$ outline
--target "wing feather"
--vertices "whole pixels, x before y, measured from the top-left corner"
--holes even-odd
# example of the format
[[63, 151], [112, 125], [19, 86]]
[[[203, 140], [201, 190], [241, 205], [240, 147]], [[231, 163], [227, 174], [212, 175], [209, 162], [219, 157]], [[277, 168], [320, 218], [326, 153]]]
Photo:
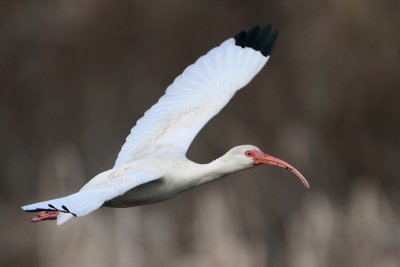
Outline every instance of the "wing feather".
[[115, 167], [122, 165], [152, 153], [160, 153], [160, 150], [173, 150], [184, 155], [195, 137], [204, 125], [224, 107], [238, 90], [245, 86], [258, 73], [268, 60], [277, 36], [277, 31], [270, 33], [270, 24], [261, 29], [256, 27], [251, 31], [251, 35], [248, 39], [245, 31], [232, 38], [228, 39], [219, 46], [211, 50], [205, 55], [201, 57], [193, 64], [187, 67], [180, 76], [176, 78], [156, 104], [152, 106], [136, 124], [132, 129], [116, 160]]

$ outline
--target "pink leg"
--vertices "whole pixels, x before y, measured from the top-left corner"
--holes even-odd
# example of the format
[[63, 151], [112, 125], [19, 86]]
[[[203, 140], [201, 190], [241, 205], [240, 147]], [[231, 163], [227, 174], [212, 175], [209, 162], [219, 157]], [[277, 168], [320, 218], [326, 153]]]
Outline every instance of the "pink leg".
[[34, 222], [36, 222], [48, 220], [56, 220], [60, 212], [58, 211], [41, 211], [34, 217], [33, 217], [31, 221]]

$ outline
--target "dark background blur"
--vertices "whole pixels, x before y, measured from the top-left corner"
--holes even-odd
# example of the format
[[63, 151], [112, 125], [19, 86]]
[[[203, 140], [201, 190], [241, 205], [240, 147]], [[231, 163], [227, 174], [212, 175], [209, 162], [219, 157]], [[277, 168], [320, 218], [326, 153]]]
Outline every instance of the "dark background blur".
[[[0, 198], [1, 218], [0, 266], [324, 266], [400, 266], [400, 172], [399, 75], [400, 43], [398, 2], [373, 0], [299, 1], [182, 1], [39, 0], [35, 1], [0, 1]], [[245, 90], [240, 91], [226, 108], [202, 130], [189, 150], [189, 159], [204, 163], [212, 160], [238, 144], [252, 144], [295, 165], [311, 181], [312, 189], [306, 191], [293, 174], [271, 167], [258, 168], [235, 174], [212, 184], [185, 193], [163, 203], [128, 209], [103, 209], [58, 227], [53, 223], [32, 224], [19, 206], [72, 193], [99, 172], [111, 168], [125, 138], [136, 121], [163, 93], [165, 89], [183, 69], [209, 50], [243, 29], [270, 22], [281, 31], [279, 40], [269, 63]]]

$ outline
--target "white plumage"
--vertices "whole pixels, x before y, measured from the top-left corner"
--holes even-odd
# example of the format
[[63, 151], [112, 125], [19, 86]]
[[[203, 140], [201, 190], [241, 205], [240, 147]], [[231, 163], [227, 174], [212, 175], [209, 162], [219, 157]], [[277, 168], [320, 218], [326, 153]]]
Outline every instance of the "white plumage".
[[277, 32], [272, 32], [269, 24], [261, 29], [257, 26], [248, 32], [242, 32], [213, 49], [186, 68], [167, 89], [165, 94], [136, 123], [121, 150], [113, 168], [96, 176], [85, 185], [79, 192], [65, 197], [24, 206], [23, 210], [33, 212], [39, 211], [39, 215], [32, 219], [36, 221], [57, 219], [57, 224], [62, 224], [74, 216], [83, 216], [103, 206], [120, 207], [134, 206], [164, 200], [192, 187], [212, 181], [232, 172], [262, 164], [270, 164], [286, 168], [293, 172], [309, 187], [308, 182], [295, 168], [285, 162], [261, 152], [257, 147], [248, 145], [235, 147], [223, 156], [208, 164], [197, 164], [187, 159], [185, 155], [194, 138], [207, 122], [225, 106], [238, 90], [244, 87], [258, 73], [268, 60], [277, 37]]
[[176, 78], [156, 104], [151, 107], [132, 129], [118, 156], [114, 168], [162, 149], [175, 150], [180, 153], [185, 154], [193, 140], [203, 126], [225, 106], [237, 91], [243, 87], [256, 75], [269, 59], [259, 52], [247, 47], [243, 48], [235, 45], [235, 40], [230, 38], [197, 60], [194, 64], [187, 67], [181, 75]]

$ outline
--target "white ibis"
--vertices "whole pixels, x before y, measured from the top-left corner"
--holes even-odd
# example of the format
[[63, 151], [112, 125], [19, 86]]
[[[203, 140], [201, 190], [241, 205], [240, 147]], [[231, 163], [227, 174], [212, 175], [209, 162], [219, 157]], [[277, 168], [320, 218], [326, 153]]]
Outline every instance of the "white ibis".
[[210, 182], [234, 172], [264, 164], [268, 164], [284, 168], [296, 174], [306, 187], [310, 187], [308, 182], [300, 172], [284, 161], [264, 153], [257, 147], [250, 145], [243, 145], [232, 148], [224, 155], [208, 164], [198, 164], [186, 158], [186, 153], [194, 138], [207, 122], [225, 106], [238, 90], [247, 85], [268, 61], [278, 36], [278, 31], [271, 31], [271, 24], [261, 28], [257, 26], [248, 31], [241, 32], [210, 51], [184, 70], [167, 89], [164, 95], [136, 123], [121, 150], [113, 168], [97, 175], [81, 188], [79, 192], [60, 198], [23, 206], [23, 210], [29, 212], [40, 212], [31, 221], [57, 220], [58, 226], [73, 217], [83, 216], [103, 206], [112, 207], [129, 207], [162, 201], [191, 188]]

